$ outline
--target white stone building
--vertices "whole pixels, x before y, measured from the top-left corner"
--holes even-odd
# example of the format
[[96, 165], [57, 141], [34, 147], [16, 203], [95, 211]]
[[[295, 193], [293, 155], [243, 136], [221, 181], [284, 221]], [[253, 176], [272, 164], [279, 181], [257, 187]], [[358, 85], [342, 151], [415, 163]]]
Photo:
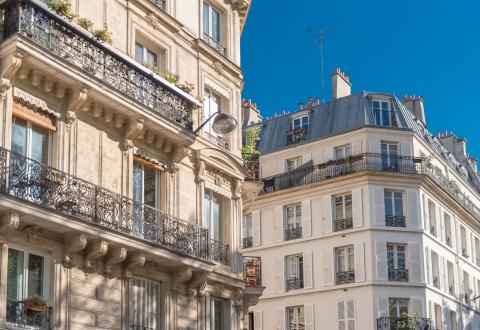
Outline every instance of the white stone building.
[[228, 137], [217, 136], [210, 121], [199, 131], [201, 123], [218, 111], [238, 118], [240, 127], [242, 76], [240, 65], [240, 37], [249, 7], [249, 0], [73, 0], [63, 1], [1, 0], [0, 93], [0, 329], [242, 329], [243, 314], [263, 290], [254, 279], [242, 277], [244, 269], [254, 275], [259, 259], [242, 259], [239, 252], [242, 209], [242, 188], [245, 175], [241, 155], [241, 131], [239, 127]]
[[451, 133], [432, 135], [427, 129], [423, 101], [420, 97], [409, 97], [400, 102], [393, 94], [364, 91], [351, 95], [349, 76], [338, 70], [332, 74], [333, 100], [322, 104], [312, 100], [297, 111], [269, 118], [248, 128], [261, 130], [258, 148], [260, 152], [259, 173], [264, 185], [262, 193], [245, 205], [243, 225], [244, 254], [262, 257], [262, 281], [266, 288], [258, 304], [250, 309], [250, 329], [308, 329], [348, 330], [357, 329], [442, 329], [447, 330], [480, 329], [480, 299], [473, 299], [480, 295], [480, 183], [475, 159], [467, 154], [466, 140]]

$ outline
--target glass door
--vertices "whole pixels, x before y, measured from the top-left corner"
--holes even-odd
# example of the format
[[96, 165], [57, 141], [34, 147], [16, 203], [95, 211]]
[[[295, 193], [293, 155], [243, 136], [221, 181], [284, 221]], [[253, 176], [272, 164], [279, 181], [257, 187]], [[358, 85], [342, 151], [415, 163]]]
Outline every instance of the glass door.
[[138, 161], [133, 161], [133, 188], [134, 210], [134, 215], [132, 221], [132, 229], [134, 233], [140, 237], [153, 240], [158, 238], [158, 230], [156, 212], [158, 197], [157, 171], [153, 168], [145, 165]]

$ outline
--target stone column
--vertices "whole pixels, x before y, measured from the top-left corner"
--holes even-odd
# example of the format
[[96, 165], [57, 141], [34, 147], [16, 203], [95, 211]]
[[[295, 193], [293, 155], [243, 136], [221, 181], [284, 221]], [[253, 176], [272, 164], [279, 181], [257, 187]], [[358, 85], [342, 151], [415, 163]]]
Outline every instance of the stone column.
[[6, 311], [7, 293], [8, 259], [8, 245], [6, 241], [3, 241], [1, 246], [0, 257], [0, 266], [1, 264], [0, 273], [0, 328], [4, 329], [6, 322]]

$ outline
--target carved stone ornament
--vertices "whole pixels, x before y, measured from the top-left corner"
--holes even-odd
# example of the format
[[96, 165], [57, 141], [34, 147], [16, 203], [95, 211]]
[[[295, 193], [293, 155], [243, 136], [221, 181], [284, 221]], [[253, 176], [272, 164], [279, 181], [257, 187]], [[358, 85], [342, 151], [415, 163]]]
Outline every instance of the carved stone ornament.
[[92, 273], [96, 271], [96, 260], [106, 255], [108, 250], [108, 242], [101, 240], [97, 240], [88, 246], [86, 256], [85, 254], [84, 268], [83, 266], [84, 271], [88, 273]]
[[148, 13], [145, 17], [145, 19], [149, 25], [155, 29], [155, 30], [159, 30], [161, 25], [161, 23], [159, 19], [152, 13]]
[[37, 243], [43, 231], [42, 230], [39, 226], [28, 226], [30, 227], [26, 227], [23, 231], [27, 236], [27, 238], [28, 242], [35, 244]]
[[223, 296], [225, 292], [225, 285], [221, 283], [216, 283], [214, 286], [214, 294], [218, 296]]
[[183, 283], [191, 279], [192, 275], [192, 270], [190, 267], [186, 267], [177, 271], [172, 277], [172, 283], [175, 285]]
[[135, 270], [138, 269], [142, 268], [145, 264], [146, 260], [146, 258], [145, 254], [141, 253], [134, 253], [130, 258], [129, 257], [124, 270], [124, 277], [128, 279], [132, 277]]
[[205, 181], [204, 175], [205, 173], [205, 163], [203, 160], [199, 159], [197, 159], [195, 167], [195, 181], [197, 184], [201, 183]]
[[214, 68], [215, 72], [219, 74], [220, 75], [222, 75], [223, 71], [223, 66], [221, 62], [219, 61], [215, 61], [214, 64]]
[[107, 278], [113, 278], [114, 276], [114, 272], [115, 266], [121, 263], [126, 260], [127, 254], [127, 249], [123, 247], [114, 247], [116, 248], [109, 249], [105, 259], [105, 263], [104, 276]]
[[243, 306], [243, 292], [240, 290], [236, 290], [233, 294], [231, 298], [231, 300], [235, 307], [240, 308]]
[[73, 255], [86, 248], [87, 243], [87, 239], [86, 235], [80, 234], [74, 234], [66, 237], [65, 240], [65, 255], [63, 264], [65, 268], [70, 268], [74, 266], [73, 261]]
[[18, 229], [20, 221], [20, 214], [17, 212], [12, 211], [5, 214], [2, 218], [0, 229], [1, 233], [5, 234], [9, 233]]
[[17, 52], [12, 54], [2, 62], [1, 74], [0, 87], [0, 93], [3, 97], [7, 91], [11, 88], [11, 80], [15, 75], [20, 68], [22, 64], [23, 53]]
[[158, 263], [151, 261], [146, 261], [144, 267], [143, 267], [146, 273], [154, 275], [162, 272], [162, 268]]
[[140, 118], [136, 119], [132, 119], [128, 120], [124, 129], [123, 138], [123, 139], [120, 146], [123, 151], [127, 150], [133, 147], [133, 139], [134, 139], [141, 134], [144, 127], [144, 119]]
[[233, 191], [232, 198], [236, 200], [240, 199], [242, 196], [242, 188], [243, 184], [242, 181], [237, 179], [237, 180], [234, 181]]
[[188, 285], [188, 289], [190, 290], [192, 289], [197, 291], [197, 296], [201, 297], [205, 296], [206, 292], [207, 284], [207, 273], [201, 272], [203, 273], [197, 273], [194, 278], [190, 281]]
[[87, 101], [88, 95], [88, 89], [83, 87], [78, 89], [74, 90], [70, 96], [67, 108], [66, 116], [66, 120], [67, 124], [71, 124], [75, 121], [76, 117], [76, 114], [85, 103]]

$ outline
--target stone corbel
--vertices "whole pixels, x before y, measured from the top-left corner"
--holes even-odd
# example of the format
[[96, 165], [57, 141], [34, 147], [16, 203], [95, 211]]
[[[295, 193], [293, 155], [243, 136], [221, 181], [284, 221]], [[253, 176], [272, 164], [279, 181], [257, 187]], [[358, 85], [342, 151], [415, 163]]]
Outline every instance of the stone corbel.
[[128, 279], [132, 277], [133, 275], [133, 271], [137, 269], [141, 268], [145, 265], [146, 259], [146, 258], [145, 254], [141, 253], [136, 253], [131, 256], [128, 260], [124, 270], [124, 277]]
[[65, 268], [70, 268], [74, 266], [73, 259], [73, 255], [81, 251], [86, 247], [87, 243], [87, 239], [86, 235], [80, 234], [75, 234], [69, 236], [65, 238], [65, 255], [63, 264]]
[[133, 139], [140, 135], [144, 127], [144, 119], [140, 118], [136, 119], [132, 119], [128, 120], [124, 129], [123, 135], [123, 139], [120, 146], [123, 151], [125, 151], [133, 147]]
[[177, 173], [179, 171], [180, 167], [177, 163], [171, 163], [170, 165], [169, 163], [167, 170], [168, 168], [169, 173], [173, 175]]
[[195, 183], [199, 184], [205, 181], [204, 175], [205, 173], [205, 162], [202, 160], [198, 158], [196, 159], [195, 170]]
[[2, 217], [2, 219], [0, 227], [0, 231], [2, 234], [6, 234], [16, 230], [18, 229], [20, 221], [20, 214], [17, 212], [12, 211], [14, 212], [9, 212]]
[[39, 226], [30, 226], [26, 228], [22, 231], [27, 235], [27, 238], [28, 242], [35, 244], [37, 243], [43, 231], [42, 230]]
[[189, 282], [188, 287], [188, 291], [194, 290], [197, 292], [197, 296], [201, 297], [205, 296], [207, 287], [207, 273], [205, 272], [201, 272], [203, 273], [196, 274], [196, 276]]
[[105, 265], [104, 276], [107, 278], [113, 278], [114, 276], [114, 272], [115, 266], [121, 263], [126, 260], [127, 253], [127, 249], [122, 247], [118, 247], [110, 249], [109, 250], [106, 256]]
[[106, 255], [108, 250], [108, 242], [101, 240], [97, 240], [91, 243], [87, 248], [87, 251], [85, 257], [84, 264], [84, 268], [83, 266], [84, 271], [88, 273], [92, 273], [96, 271], [96, 260]]
[[2, 67], [0, 85], [0, 92], [3, 96], [11, 87], [11, 81], [17, 72], [20, 68], [22, 63], [23, 54], [19, 52], [10, 55], [2, 61]]
[[241, 308], [243, 305], [243, 292], [240, 290], [236, 290], [233, 294], [231, 298], [232, 304], [237, 308]]
[[176, 286], [177, 285], [181, 284], [191, 279], [192, 275], [192, 270], [190, 267], [186, 267], [177, 271], [172, 277], [173, 278], [172, 285]]
[[180, 144], [176, 144], [173, 149], [172, 156], [172, 162], [177, 163], [181, 162], [188, 154], [189, 152], [189, 148], [185, 147], [186, 146]]
[[238, 200], [241, 199], [242, 195], [242, 191], [243, 183], [241, 180], [235, 178], [233, 186], [232, 197], [234, 200]]
[[75, 89], [70, 96], [69, 101], [67, 108], [66, 117], [67, 124], [72, 124], [75, 120], [76, 118], [76, 114], [87, 100], [88, 96], [88, 89], [83, 87], [84, 88]]

